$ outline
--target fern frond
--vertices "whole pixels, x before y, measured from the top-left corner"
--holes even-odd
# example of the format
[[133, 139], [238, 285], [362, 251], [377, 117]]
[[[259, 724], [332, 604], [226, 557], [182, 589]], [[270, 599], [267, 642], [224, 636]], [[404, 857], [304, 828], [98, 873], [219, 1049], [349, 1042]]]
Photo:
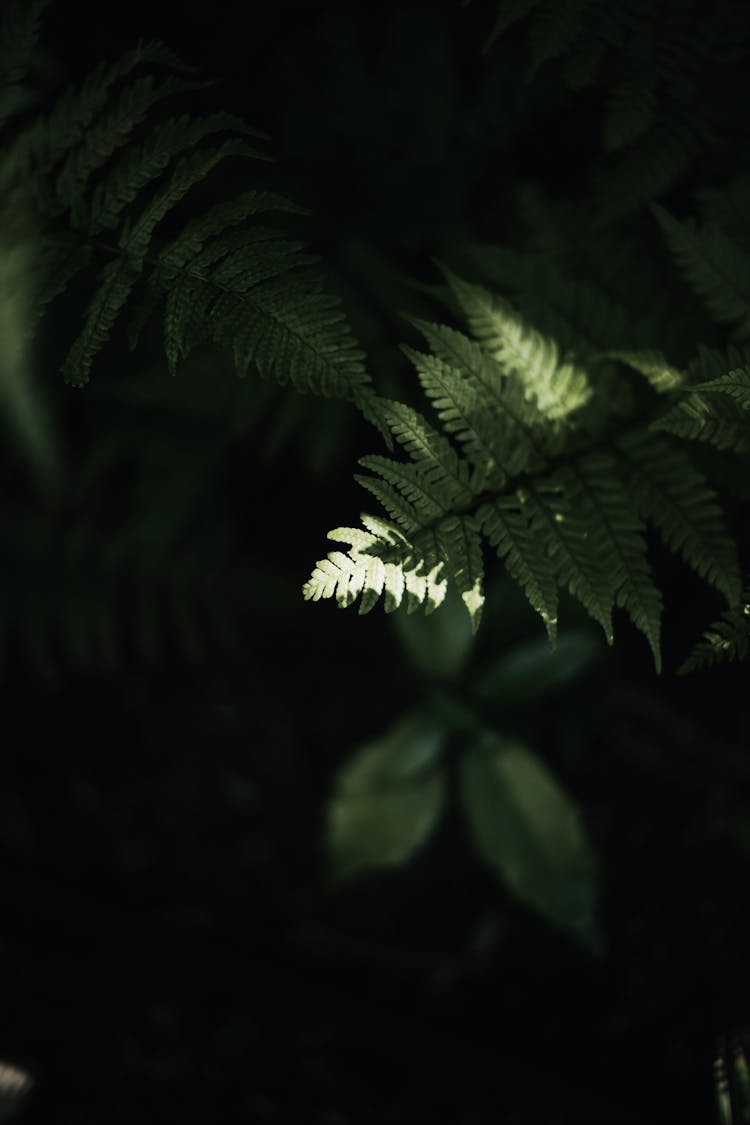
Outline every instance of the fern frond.
[[184, 73], [192, 70], [159, 41], [144, 43], [140, 43], [131, 50], [124, 52], [115, 62], [105, 61], [99, 64], [78, 89], [71, 87], [59, 98], [49, 114], [41, 117], [29, 128], [23, 130], [9, 147], [6, 156], [20, 180], [29, 177], [33, 180], [35, 190], [40, 191], [43, 178], [47, 177], [57, 162], [68, 156], [84, 138], [97, 114], [105, 109], [112, 89], [141, 65], [154, 64]]
[[708, 382], [719, 378], [728, 372], [741, 367], [750, 367], [750, 349], [731, 344], [724, 350], [707, 347], [699, 343], [697, 352], [688, 364], [686, 372], [687, 380], [691, 387], [702, 382]]
[[[501, 246], [472, 244], [465, 248], [471, 264], [479, 269], [493, 286], [507, 293], [524, 318], [543, 334], [553, 337], [559, 349], [565, 353], [572, 353], [583, 365], [606, 349], [648, 342], [654, 329], [635, 320], [621, 304], [607, 297], [600, 287], [596, 289], [576, 278], [566, 275], [549, 253], [520, 253]], [[539, 204], [530, 193], [523, 193], [519, 201], [522, 208], [531, 210]], [[544, 213], [549, 220], [550, 208], [545, 204]]]
[[[390, 516], [408, 536], [419, 530], [422, 520], [419, 513], [414, 505], [384, 479], [378, 476], [367, 477], [359, 474], [355, 474], [354, 480], [373, 494]], [[378, 466], [373, 466], [376, 472]]]
[[267, 159], [249, 140], [264, 135], [233, 114], [181, 115], [155, 121], [159, 103], [204, 84], [173, 73], [156, 79], [142, 69], [190, 70], [157, 42], [139, 46], [112, 63], [102, 63], [79, 87], [68, 90], [49, 113], [22, 130], [9, 148], [14, 175], [35, 197], [40, 227], [66, 219], [71, 229], [62, 236], [52, 229], [41, 262], [50, 275], [40, 277], [38, 307], [41, 313], [85, 269], [93, 255], [106, 258], [95, 279], [83, 326], [61, 368], [67, 382], [79, 386], [88, 381], [94, 361], [115, 330], [119, 317], [133, 308], [129, 338], [134, 347], [146, 322], [164, 305], [165, 353], [171, 371], [199, 345], [208, 341], [230, 353], [240, 376], [252, 365], [261, 376], [305, 392], [353, 400], [380, 431], [387, 430], [377, 411], [362, 353], [347, 325], [338, 299], [324, 291], [322, 280], [300, 242], [254, 222], [261, 212], [305, 213], [273, 192], [247, 192], [179, 222], [183, 201], [227, 159]]
[[450, 504], [440, 483], [436, 483], [426, 478], [413, 463], [406, 463], [379, 455], [368, 455], [359, 459], [359, 464], [375, 473], [395, 489], [409, 506], [407, 510], [415, 511], [420, 530], [446, 515], [450, 510]]
[[655, 525], [667, 547], [679, 553], [687, 564], [725, 595], [730, 605], [737, 601], [741, 586], [739, 565], [735, 546], [726, 530], [717, 498], [702, 475], [692, 464], [684, 451], [658, 435], [643, 429], [622, 436], [618, 442], [618, 455], [628, 489], [641, 516]]
[[617, 591], [613, 576], [607, 569], [604, 530], [585, 490], [569, 466], [562, 466], [550, 475], [530, 485], [526, 504], [532, 530], [542, 543], [549, 558], [559, 587], [566, 587], [602, 627], [609, 645], [613, 643], [612, 611]]
[[662, 394], [672, 391], [683, 385], [686, 379], [685, 373], [670, 364], [661, 351], [655, 348], [636, 350], [614, 350], [602, 352], [601, 358], [617, 360], [643, 376], [657, 393]]
[[60, 204], [71, 211], [73, 224], [82, 224], [86, 218], [82, 203], [89, 178], [111, 158], [120, 147], [124, 145], [147, 114], [161, 100], [192, 88], [195, 84], [171, 77], [156, 86], [151, 76], [144, 76], [123, 89], [114, 107], [94, 121], [83, 137], [80, 144], [72, 150], [64, 161], [56, 180], [55, 193]]
[[652, 210], [680, 267], [691, 286], [704, 303], [714, 320], [721, 324], [732, 324], [740, 337], [746, 336], [750, 330], [750, 257], [728, 239], [721, 230], [711, 226], [698, 227], [693, 220], [681, 224], [660, 206], [654, 205]]
[[685, 439], [707, 442], [721, 449], [741, 454], [750, 451], [750, 368], [743, 367], [726, 373], [711, 381], [693, 384], [685, 388], [683, 397], [669, 410], [652, 424], [652, 428], [667, 431]]
[[436, 529], [437, 542], [445, 557], [448, 572], [451, 576], [465, 605], [470, 617], [473, 633], [479, 628], [484, 602], [484, 568], [481, 541], [475, 522], [469, 517], [454, 517], [442, 521]]
[[431, 401], [446, 432], [455, 435], [474, 470], [471, 487], [474, 492], [486, 487], [500, 488], [507, 476], [497, 463], [498, 452], [495, 420], [469, 379], [465, 378], [460, 371], [447, 365], [440, 357], [404, 349], [416, 368], [424, 391]]
[[[646, 521], [654, 525], [668, 546], [733, 603], [740, 587], [736, 548], [726, 530], [716, 496], [682, 449], [649, 429], [650, 411], [611, 428], [619, 404], [599, 393], [595, 410], [581, 410], [589, 425], [576, 425], [578, 417], [539, 409], [539, 394], [526, 398], [527, 387], [537, 385], [539, 370], [558, 369], [556, 343], [532, 337], [507, 302], [484, 289], [449, 277], [477, 341], [452, 328], [411, 319], [433, 350], [431, 355], [406, 348], [446, 437], [410, 408], [384, 402], [380, 412], [411, 461], [374, 455], [360, 460], [373, 476], [356, 478], [378, 498], [401, 529], [402, 542], [391, 539], [389, 563], [401, 565], [404, 582], [439, 564], [442, 578], [456, 582], [476, 629], [483, 602], [481, 540], [486, 539], [542, 618], [553, 648], [556, 635], [559, 590], [565, 588], [602, 627], [609, 644], [613, 642], [613, 609], [623, 608], [650, 645], [657, 673], [661, 670], [660, 637], [663, 598], [653, 579], [646, 548]], [[695, 386], [694, 367], [685, 372], [671, 365], [660, 349], [652, 347], [595, 350], [591, 343], [586, 368], [595, 371], [602, 360], [641, 373], [656, 394], [692, 397], [707, 393], [745, 416], [750, 367]], [[356, 590], [366, 589], [372, 564], [349, 552], [319, 564], [306, 596], [334, 597], [344, 606]], [[359, 551], [385, 559], [379, 545], [367, 539]], [[699, 353], [704, 371], [715, 357]], [[455, 436], [461, 453], [450, 444]]]
[[439, 492], [444, 499], [446, 509], [456, 504], [471, 502], [475, 493], [468, 480], [469, 476], [467, 463], [459, 458], [448, 440], [431, 426], [418, 412], [404, 404], [383, 399], [379, 402], [379, 410], [395, 439], [410, 456], [418, 479]]
[[683, 674], [724, 663], [746, 661], [750, 655], [750, 588], [745, 588], [742, 593], [741, 601], [728, 609], [706, 630], [689, 655], [678, 669], [678, 674]]
[[633, 507], [629, 494], [624, 488], [616, 460], [608, 453], [591, 453], [576, 460], [574, 471], [598, 517], [607, 571], [611, 579], [618, 605], [626, 609], [634, 625], [646, 636], [652, 651], [657, 673], [661, 670], [660, 633], [662, 597], [654, 582], [646, 554], [645, 527]]
[[533, 609], [541, 615], [553, 650], [556, 644], [558, 604], [558, 587], [553, 567], [546, 553], [544, 545], [530, 524], [525, 513], [525, 496], [499, 496], [480, 508], [477, 516], [484, 534], [511, 576], [522, 589]]
[[[435, 358], [444, 364], [443, 383], [454, 380], [453, 372], [460, 372], [466, 392], [486, 418], [490, 431], [483, 430], [486, 442], [492, 446], [492, 456], [502, 472], [509, 477], [542, 465], [557, 446], [555, 439], [544, 432], [538, 412], [533, 404], [526, 399], [521, 381], [507, 378], [500, 366], [474, 341], [455, 329], [411, 318], [410, 322], [419, 330], [431, 347]], [[432, 369], [423, 382], [426, 392], [440, 411], [436, 397], [440, 393]], [[484, 422], [472, 414], [472, 426], [484, 426]], [[465, 392], [457, 385], [455, 392], [462, 401]], [[494, 466], [488, 465], [488, 472], [494, 471]], [[421, 368], [414, 359], [421, 376]]]
[[448, 280], [465, 313], [472, 332], [505, 373], [520, 380], [524, 387], [526, 397], [534, 402], [542, 416], [551, 419], [564, 419], [589, 402], [592, 392], [586, 372], [573, 363], [561, 360], [556, 342], [545, 337], [523, 321], [507, 302], [479, 286], [470, 284], [448, 273]]
[[[339, 528], [329, 533], [328, 538], [348, 545], [348, 552], [334, 551], [318, 563], [302, 592], [306, 600], [335, 597], [339, 607], [345, 608], [361, 596], [359, 613], [368, 613], [383, 593], [386, 613], [394, 612], [406, 597], [408, 612], [423, 604], [427, 613], [431, 612], [444, 601], [448, 580], [443, 576], [444, 564], [442, 560], [434, 562], [414, 552], [412, 545], [395, 526], [373, 517], [362, 515], [367, 530], [352, 528]], [[390, 561], [395, 548], [405, 554], [402, 561]]]

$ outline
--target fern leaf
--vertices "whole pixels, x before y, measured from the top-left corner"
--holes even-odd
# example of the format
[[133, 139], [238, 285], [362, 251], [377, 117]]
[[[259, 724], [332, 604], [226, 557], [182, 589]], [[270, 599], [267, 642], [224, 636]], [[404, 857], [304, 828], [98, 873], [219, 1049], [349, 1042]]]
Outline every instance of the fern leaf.
[[744, 367], [729, 372], [714, 380], [695, 384], [690, 389], [690, 394], [726, 396], [734, 401], [745, 411], [750, 411], [750, 368]]
[[741, 367], [750, 367], [750, 349], [730, 345], [723, 351], [700, 344], [697, 353], [689, 363], [687, 369], [687, 380], [692, 387], [701, 382], [709, 382], [719, 378], [729, 372]]
[[395, 439], [411, 457], [420, 479], [439, 490], [445, 501], [446, 509], [454, 504], [471, 502], [474, 494], [468, 483], [467, 463], [459, 458], [449, 441], [437, 431], [416, 411], [402, 403], [382, 399], [378, 406]]
[[416, 352], [405, 347], [405, 352], [413, 362], [425, 393], [431, 400], [445, 431], [456, 436], [466, 456], [475, 468], [476, 489], [487, 487], [501, 488], [507, 476], [498, 465], [496, 458], [496, 429], [494, 421], [469, 381], [457, 370], [448, 366], [439, 357]]
[[73, 222], [80, 225], [85, 219], [83, 201], [87, 182], [94, 172], [103, 167], [116, 151], [127, 142], [136, 127], [159, 101], [181, 91], [192, 89], [195, 84], [171, 77], [157, 86], [151, 76], [144, 76], [123, 89], [115, 106], [93, 123], [77, 146], [67, 156], [55, 183], [55, 195], [63, 207], [70, 209]]
[[[476, 343], [457, 330], [441, 325], [434, 325], [411, 317], [410, 321], [419, 330], [432, 348], [435, 358], [443, 363], [450, 371], [443, 369], [443, 382], [454, 380], [452, 372], [459, 371], [466, 384], [466, 394], [475, 401], [486, 420], [472, 417], [472, 424], [482, 427], [482, 439], [492, 448], [492, 457], [504, 475], [511, 477], [541, 466], [556, 447], [556, 442], [542, 431], [538, 411], [524, 399], [523, 389], [517, 380], [507, 380], [498, 364]], [[433, 383], [435, 394], [439, 393], [438, 387]], [[495, 468], [488, 464], [488, 473]]]
[[437, 540], [445, 556], [448, 571], [454, 581], [469, 614], [473, 633], [478, 630], [485, 598], [484, 593], [484, 568], [480, 538], [474, 522], [467, 517], [454, 517], [441, 522], [436, 530]]
[[134, 49], [125, 52], [114, 62], [101, 62], [78, 88], [70, 88], [59, 98], [50, 114], [41, 118], [30, 128], [22, 132], [9, 151], [8, 156], [17, 166], [19, 174], [32, 175], [37, 180], [72, 150], [85, 135], [98, 113], [105, 107], [112, 88], [140, 65], [153, 63], [184, 72], [191, 69], [162, 44], [156, 41], [137, 45]]
[[126, 259], [116, 259], [105, 266], [100, 273], [95, 294], [88, 307], [84, 329], [73, 345], [62, 368], [65, 381], [75, 386], [81, 386], [87, 384], [93, 360], [109, 337], [113, 326], [140, 274], [140, 266]]
[[750, 655], [750, 588], [743, 590], [741, 604], [730, 607], [706, 630], [689, 655], [678, 669], [678, 674], [686, 674], [693, 671], [729, 662], [746, 661]]
[[551, 563], [557, 584], [566, 587], [602, 627], [609, 645], [613, 643], [612, 612], [617, 590], [614, 577], [607, 568], [606, 560], [607, 554], [606, 531], [602, 527], [600, 518], [580, 482], [569, 467], [562, 466], [544, 479], [532, 484], [524, 498], [533, 531], [544, 546]]
[[385, 480], [380, 477], [367, 477], [355, 473], [355, 481], [372, 493], [395, 522], [409, 535], [418, 530], [421, 525], [421, 519], [414, 505], [402, 495]]
[[647, 557], [643, 523], [634, 510], [631, 501], [622, 484], [615, 459], [607, 453], [592, 453], [576, 460], [574, 471], [596, 513], [602, 533], [602, 544], [605, 554], [605, 564], [619, 605], [625, 608], [634, 624], [646, 637], [652, 650], [657, 674], [661, 671], [660, 632], [662, 597], [654, 583]]
[[138, 219], [124, 227], [119, 239], [119, 246], [124, 256], [103, 267], [97, 290], [89, 307], [83, 331], [74, 344], [63, 366], [63, 374], [67, 381], [80, 386], [87, 382], [94, 358], [108, 339], [115, 322], [141, 273], [155, 227], [195, 184], [204, 179], [216, 165], [229, 156], [254, 156], [254, 152], [241, 142], [229, 141], [217, 148], [184, 159], [178, 163], [172, 176], [151, 200]]
[[417, 513], [420, 528], [446, 515], [451, 508], [442, 488], [422, 475], [414, 464], [401, 462], [378, 455], [369, 455], [359, 459], [359, 464], [377, 474], [390, 485], [395, 487], [413, 511]]
[[725, 528], [721, 511], [715, 495], [683, 450], [648, 431], [634, 431], [618, 439], [619, 457], [629, 491], [641, 516], [650, 520], [658, 530], [667, 547], [679, 553], [694, 570], [723, 593], [730, 605], [739, 599], [741, 586], [739, 566], [735, 547]]
[[744, 453], [750, 451], [750, 368], [744, 367], [726, 373], [711, 381], [694, 384], [685, 389], [686, 393], [680, 401], [652, 424], [653, 429], [665, 430], [682, 438], [707, 442], [722, 450]]
[[191, 220], [180, 234], [159, 253], [158, 266], [169, 278], [191, 264], [195, 265], [197, 257], [210, 240], [223, 236], [256, 215], [269, 212], [279, 212], [295, 214], [308, 214], [307, 210], [282, 196], [268, 191], [250, 190], [231, 200], [214, 205], [206, 213]]
[[[185, 114], [154, 127], [145, 139], [136, 149], [128, 149], [123, 158], [96, 188], [93, 194], [88, 228], [91, 235], [116, 227], [125, 209], [134, 202], [145, 188], [158, 181], [171, 161], [207, 138], [225, 131], [253, 136], [258, 133], [238, 117], [221, 113], [198, 118]], [[190, 166], [191, 158], [187, 156], [171, 179], [175, 189], [179, 179]], [[263, 154], [246, 144], [237, 154], [263, 159]], [[205, 153], [198, 152], [192, 159], [197, 162], [205, 158]]]
[[663, 231], [668, 243], [684, 274], [694, 290], [704, 302], [714, 320], [721, 324], [734, 324], [739, 334], [744, 337], [750, 332], [750, 256], [735, 245], [718, 229], [711, 227], [698, 228], [694, 222], [680, 223], [661, 207], [655, 205], [651, 208]]
[[[291, 279], [282, 276], [234, 296], [233, 313], [237, 321], [244, 320], [244, 349], [243, 364], [253, 363], [262, 377], [274, 379], [282, 385], [288, 382], [300, 391], [332, 397], [356, 399], [361, 389], [367, 390], [370, 380], [363, 364], [363, 353], [357, 345], [347, 324], [338, 299], [320, 291], [321, 279], [311, 277]], [[214, 329], [216, 336], [230, 335], [225, 324], [223, 331], [218, 325]]]
[[561, 361], [556, 343], [530, 327], [504, 300], [478, 286], [467, 283], [449, 274], [448, 279], [468, 319], [471, 329], [483, 346], [507, 374], [519, 379], [524, 388], [526, 396], [534, 401], [542, 416], [553, 420], [566, 418], [587, 403], [592, 394], [586, 372], [569, 362]]
[[[392, 612], [400, 606], [406, 593], [411, 609], [415, 603], [424, 605], [428, 612], [441, 604], [445, 597], [447, 583], [443, 575], [443, 561], [427, 572], [422, 558], [412, 553], [411, 546], [398, 529], [369, 517], [371, 530], [337, 528], [327, 538], [350, 545], [348, 552], [334, 551], [318, 563], [302, 589], [306, 601], [335, 597], [340, 608], [345, 608], [361, 595], [360, 613], [368, 612], [383, 593], [386, 614]], [[387, 555], [392, 554], [395, 545], [405, 552], [404, 562], [391, 562], [372, 552], [379, 551]]]
[[540, 614], [546, 628], [551, 647], [555, 649], [557, 630], [558, 599], [557, 594], [558, 588], [554, 571], [544, 548], [544, 542], [539, 540], [525, 515], [523, 503], [516, 498], [499, 496], [490, 503], [482, 505], [477, 514], [483, 533], [504, 563], [509, 574], [523, 590], [533, 609]]
[[614, 350], [602, 352], [601, 358], [617, 360], [646, 378], [649, 383], [658, 394], [667, 393], [676, 389], [684, 383], [686, 377], [684, 373], [670, 364], [659, 349], [652, 348], [635, 351], [623, 350]]
[[180, 159], [167, 183], [158, 190], [137, 221], [126, 223], [119, 239], [119, 244], [122, 249], [137, 260], [142, 260], [148, 251], [152, 234], [156, 226], [184, 197], [192, 187], [204, 180], [215, 167], [228, 157], [257, 157], [257, 151], [242, 142], [230, 140], [217, 147]]
[[233, 353], [237, 373], [243, 378], [254, 357], [255, 323], [242, 315], [247, 312], [245, 299], [253, 288], [289, 273], [294, 269], [311, 263], [310, 257], [298, 253], [302, 245], [277, 238], [258, 227], [239, 232], [231, 231], [206, 247], [168, 288], [164, 320], [165, 349], [170, 369], [174, 374], [177, 358], [187, 356], [201, 340], [210, 337], [222, 348]]

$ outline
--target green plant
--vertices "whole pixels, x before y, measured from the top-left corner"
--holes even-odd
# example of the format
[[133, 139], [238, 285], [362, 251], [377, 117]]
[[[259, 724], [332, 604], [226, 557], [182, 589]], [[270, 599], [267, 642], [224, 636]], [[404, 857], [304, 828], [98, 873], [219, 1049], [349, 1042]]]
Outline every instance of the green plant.
[[[686, 362], [666, 358], [659, 329], [535, 255], [496, 249], [490, 259], [496, 283], [510, 298], [446, 272], [453, 302], [467, 319], [472, 338], [444, 325], [413, 321], [431, 351], [408, 349], [438, 426], [407, 405], [377, 396], [336, 299], [327, 296], [300, 243], [256, 222], [256, 216], [300, 210], [274, 192], [253, 190], [201, 209], [188, 220], [173, 219], [186, 195], [200, 188], [221, 162], [261, 156], [247, 140], [259, 135], [232, 114], [182, 115], [151, 122], [158, 104], [201, 86], [165, 48], [151, 43], [100, 67], [52, 108], [19, 124], [7, 113], [4, 170], [8, 215], [28, 214], [38, 252], [28, 289], [39, 314], [101, 257], [84, 324], [61, 367], [66, 380], [81, 386], [122, 313], [139, 294], [129, 337], [133, 347], [150, 316], [164, 303], [164, 346], [170, 372], [206, 340], [229, 352], [240, 375], [250, 367], [297, 389], [351, 400], [409, 455], [407, 462], [373, 455], [361, 461], [371, 474], [357, 479], [383, 504], [390, 519], [366, 516], [364, 529], [338, 529], [330, 534], [348, 546], [320, 563], [305, 587], [306, 598], [332, 597], [345, 606], [362, 594], [361, 611], [366, 613], [384, 590], [387, 607], [436, 608], [454, 582], [477, 628], [484, 600], [483, 539], [495, 550], [541, 616], [554, 645], [558, 588], [566, 588], [583, 603], [612, 643], [612, 610], [623, 607], [647, 639], [659, 670], [662, 596], [653, 580], [646, 550], [645, 527], [653, 523], [666, 543], [724, 595], [734, 615], [742, 601], [736, 546], [724, 527], [718, 498], [687, 452], [663, 433], [710, 442], [733, 455], [746, 451], [749, 382], [743, 354], [700, 350], [701, 340], [683, 339]], [[703, 197], [710, 221], [701, 231], [678, 223], [659, 207], [654, 211], [680, 264], [716, 322], [737, 324], [734, 335], [742, 339], [750, 258], [721, 229], [746, 207], [746, 189], [735, 183], [726, 195], [716, 191]], [[15, 17], [27, 56], [41, 5]], [[25, 55], [19, 47], [10, 90], [21, 89]], [[24, 428], [20, 407], [6, 391], [5, 401]]]
[[[614, 680], [646, 641], [663, 685], [623, 691], [604, 761], [627, 755], [670, 780], [687, 778], [710, 812], [695, 815], [698, 828], [747, 853], [743, 757], [710, 731], [658, 702], [673, 665], [667, 619], [700, 639], [680, 671], [747, 658], [750, 359], [750, 176], [744, 164], [750, 9], [720, 0], [707, 11], [694, 0], [660, 4], [507, 0], [494, 27], [476, 3], [460, 14], [465, 41], [452, 58], [449, 17], [411, 9], [392, 33], [409, 69], [415, 112], [396, 123], [368, 96], [367, 77], [344, 32], [333, 49], [330, 106], [303, 114], [309, 165], [316, 159], [316, 115], [339, 114], [320, 163], [336, 164], [320, 179], [271, 163], [269, 138], [217, 104], [217, 91], [161, 43], [142, 43], [59, 91], [36, 45], [45, 2], [9, 4], [0, 28], [0, 404], [8, 440], [0, 454], [6, 487], [1, 540], [0, 654], [58, 682], [78, 674], [121, 679], [123, 666], [141, 669], [287, 641], [284, 614], [305, 616], [319, 631], [277, 678], [302, 695], [312, 666], [347, 718], [320, 738], [328, 748], [356, 717], [377, 734], [347, 757], [361, 735], [345, 736], [324, 819], [331, 884], [440, 855], [438, 835], [456, 826], [510, 896], [596, 953], [605, 948], [597, 827], [575, 773], [588, 749], [582, 718], [596, 673]], [[324, 646], [349, 635], [346, 617], [325, 641], [327, 609], [288, 608], [310, 541], [308, 512], [364, 447], [369, 423], [388, 446], [361, 459], [357, 480], [381, 507], [329, 533], [336, 546], [305, 582], [304, 597], [369, 611], [382, 598], [412, 674], [401, 685], [381, 668], [376, 640], [345, 685], [330, 673]], [[240, 722], [274, 743], [275, 708], [263, 700]], [[744, 1114], [744, 1078], [734, 1057], [733, 1113]], [[428, 21], [444, 19], [442, 44], [430, 55]], [[381, 194], [393, 204], [367, 224]], [[547, 631], [528, 632], [530, 606]], [[506, 601], [493, 615], [492, 595], [501, 585]], [[544, 716], [568, 717], [550, 732]]]
[[[439, 826], [455, 787], [462, 816], [477, 853], [513, 895], [593, 951], [601, 951], [602, 942], [597, 911], [597, 863], [574, 801], [518, 729], [518, 717], [557, 699], [600, 657], [600, 645], [588, 629], [564, 630], [555, 656], [541, 639], [526, 638], [489, 663], [472, 660], [473, 637], [458, 597], [449, 597], [443, 613], [425, 620], [399, 611], [394, 618], [399, 636], [414, 669], [428, 688], [423, 706], [401, 716], [381, 736], [355, 751], [339, 770], [327, 810], [326, 849], [331, 875], [337, 880], [403, 864], [423, 848]], [[513, 589], [505, 589], [504, 607], [511, 609]]]

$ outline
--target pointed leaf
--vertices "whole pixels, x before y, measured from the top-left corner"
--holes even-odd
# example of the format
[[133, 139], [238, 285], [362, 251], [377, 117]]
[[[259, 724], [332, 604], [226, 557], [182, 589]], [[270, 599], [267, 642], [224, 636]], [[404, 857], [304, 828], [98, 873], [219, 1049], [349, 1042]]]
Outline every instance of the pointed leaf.
[[600, 940], [596, 909], [596, 862], [575, 804], [535, 754], [515, 741], [487, 731], [463, 758], [461, 776], [461, 798], [476, 846], [484, 860], [495, 869], [510, 891], [549, 921], [569, 931], [590, 948], [598, 951]]
[[336, 877], [347, 877], [370, 869], [403, 864], [426, 843], [439, 818], [445, 798], [445, 783], [438, 767], [445, 739], [444, 732], [428, 715], [411, 712], [379, 738], [358, 750], [339, 772], [327, 812], [326, 842], [332, 870]]

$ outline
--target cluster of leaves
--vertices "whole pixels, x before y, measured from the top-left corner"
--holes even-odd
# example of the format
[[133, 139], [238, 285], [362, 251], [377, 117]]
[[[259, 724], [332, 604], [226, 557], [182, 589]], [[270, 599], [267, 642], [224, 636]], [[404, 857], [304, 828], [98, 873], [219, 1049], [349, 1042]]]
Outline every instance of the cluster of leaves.
[[[601, 656], [598, 640], [587, 628], [563, 631], [556, 656], [543, 641], [526, 639], [487, 663], [472, 667], [468, 695], [459, 686], [471, 654], [473, 635], [459, 599], [453, 594], [438, 620], [409, 616], [402, 608], [395, 617], [400, 638], [417, 671], [439, 688], [424, 707], [404, 713], [380, 737], [355, 751], [340, 770], [328, 805], [326, 843], [331, 873], [338, 881], [407, 862], [430, 841], [445, 813], [454, 770], [458, 772], [458, 801], [477, 852], [513, 896], [594, 952], [601, 949], [597, 904], [597, 863], [576, 804], [540, 756], [512, 729], [519, 710], [545, 704], [584, 673]], [[504, 726], [494, 723], [488, 710], [504, 715]]]
[[[746, 451], [750, 402], [750, 377], [744, 356], [734, 351], [727, 358], [703, 348], [684, 371], [669, 362], [657, 346], [626, 348], [628, 314], [583, 286], [568, 285], [553, 272], [536, 291], [537, 308], [556, 296], [557, 335], [544, 334], [503, 297], [447, 273], [451, 289], [467, 320], [471, 337], [444, 325], [415, 323], [432, 350], [428, 354], [407, 349], [441, 429], [404, 404], [382, 403], [380, 413], [410, 461], [371, 455], [360, 462], [372, 475], [357, 478], [382, 504], [391, 520], [363, 516], [364, 529], [338, 528], [329, 537], [349, 546], [319, 562], [304, 590], [309, 599], [335, 597], [341, 607], [361, 596], [360, 612], [367, 612], [384, 592], [386, 612], [405, 602], [410, 612], [422, 605], [429, 614], [444, 600], [448, 577], [455, 583], [476, 629], [484, 603], [482, 539], [494, 549], [543, 620], [552, 644], [556, 634], [558, 589], [567, 588], [601, 626], [612, 644], [612, 609], [622, 607], [648, 641], [659, 670], [662, 597], [652, 578], [644, 535], [646, 520], [656, 528], [666, 544], [723, 594], [731, 608], [741, 603], [741, 579], [736, 547], [725, 526], [717, 496], [686, 450], [671, 437], [706, 441], [735, 455]], [[521, 276], [537, 266], [515, 254]], [[726, 308], [720, 300], [710, 310], [724, 319]], [[630, 387], [629, 375], [641, 376], [642, 387]], [[632, 339], [643, 335], [636, 325]]]
[[[241, 376], [251, 367], [281, 385], [353, 402], [409, 458], [366, 456], [360, 481], [382, 504], [389, 519], [367, 515], [362, 528], [339, 528], [330, 535], [348, 548], [320, 561], [304, 590], [307, 598], [335, 597], [341, 606], [360, 598], [364, 613], [385, 593], [386, 608], [436, 609], [454, 582], [476, 629], [484, 602], [483, 541], [495, 551], [541, 617], [554, 646], [559, 589], [569, 589], [613, 640], [612, 612], [622, 607], [647, 639], [659, 670], [662, 595], [653, 579], [646, 549], [647, 524], [724, 596], [732, 614], [742, 602], [739, 562], [715, 493], [681, 442], [705, 441], [734, 456], [747, 452], [748, 370], [744, 354], [736, 362], [695, 345], [691, 362], [667, 358], [671, 337], [616, 302], [538, 255], [496, 249], [492, 268], [501, 283], [490, 290], [446, 272], [454, 306], [461, 309], [470, 334], [424, 320], [413, 321], [430, 351], [407, 350], [436, 421], [376, 394], [337, 299], [323, 293], [321, 276], [299, 242], [256, 219], [300, 210], [277, 193], [259, 189], [182, 213], [183, 202], [209, 190], [211, 173], [225, 162], [261, 158], [258, 132], [231, 114], [161, 116], [158, 107], [203, 85], [161, 44], [139, 45], [68, 90], [47, 113], [35, 111], [25, 81], [43, 2], [20, 8], [8, 25], [2, 172], [8, 231], [19, 213], [30, 229], [26, 319], [31, 322], [97, 268], [83, 326], [61, 367], [68, 382], [81, 386], [124, 311], [131, 309], [130, 345], [163, 305], [164, 350], [170, 372], [207, 342], [227, 351]], [[654, 40], [657, 64], [666, 49], [682, 60], [686, 28], [671, 7], [664, 25], [629, 5], [608, 22], [597, 4], [566, 6], [564, 19], [543, 2], [504, 7], [494, 38], [519, 17], [533, 14], [533, 71], [545, 60], [568, 52], [604, 63], [619, 48], [625, 77], [608, 119], [609, 147], [624, 147], [645, 130], [644, 120], [622, 124], [628, 83], [648, 88], [647, 73], [636, 69], [630, 44]], [[673, 254], [711, 317], [741, 342], [748, 323], [747, 183], [741, 178], [726, 192], [703, 193], [706, 222], [701, 229], [654, 208]], [[48, 447], [33, 430], [19, 350], [3, 398], [30, 447]], [[701, 42], [718, 52], [738, 26], [721, 6]], [[672, 116], [656, 113], [658, 128], [674, 127]], [[660, 103], [669, 104], [671, 83], [663, 84]], [[651, 186], [643, 199], [664, 190]]]
[[[212, 173], [269, 157], [255, 145], [263, 135], [230, 113], [164, 115], [163, 109], [208, 86], [160, 43], [147, 43], [104, 63], [46, 107], [37, 86], [36, 47], [45, 2], [10, 4], [2, 30], [0, 266], [0, 407], [41, 488], [41, 498], [25, 495], [10, 505], [2, 535], [7, 587], [15, 592], [0, 608], [0, 651], [18, 643], [32, 667], [49, 677], [61, 663], [102, 670], [131, 658], [150, 664], [156, 653], [179, 652], [187, 659], [233, 634], [232, 622], [247, 601], [247, 576], [219, 587], [212, 576], [222, 564], [236, 573], [216, 506], [204, 503], [228, 450], [265, 419], [258, 455], [269, 456], [316, 412], [292, 396], [278, 399], [274, 385], [356, 402], [370, 382], [337, 298], [326, 293], [314, 259], [284, 227], [305, 209], [262, 187], [217, 200]], [[162, 309], [163, 347], [170, 374], [181, 364], [181, 387], [172, 389], [150, 361], [143, 373], [95, 387], [91, 436], [81, 451], [68, 449], [63, 424], [71, 406], [37, 381], [39, 318], [47, 314], [46, 342], [68, 333], [65, 304], [89, 299], [81, 329], [60, 364], [67, 384], [87, 384], [95, 360], [128, 312], [131, 350]], [[232, 392], [222, 363], [209, 374], [202, 352], [205, 343], [223, 350], [240, 376], [251, 367], [267, 381], [251, 393], [241, 386]], [[332, 406], [323, 423], [306, 440], [312, 467], [330, 459], [330, 440], [342, 431]], [[115, 528], [115, 511], [103, 520], [106, 487], [122, 474], [137, 477], [123, 508], [127, 525]], [[73, 420], [78, 431], [89, 404]]]

